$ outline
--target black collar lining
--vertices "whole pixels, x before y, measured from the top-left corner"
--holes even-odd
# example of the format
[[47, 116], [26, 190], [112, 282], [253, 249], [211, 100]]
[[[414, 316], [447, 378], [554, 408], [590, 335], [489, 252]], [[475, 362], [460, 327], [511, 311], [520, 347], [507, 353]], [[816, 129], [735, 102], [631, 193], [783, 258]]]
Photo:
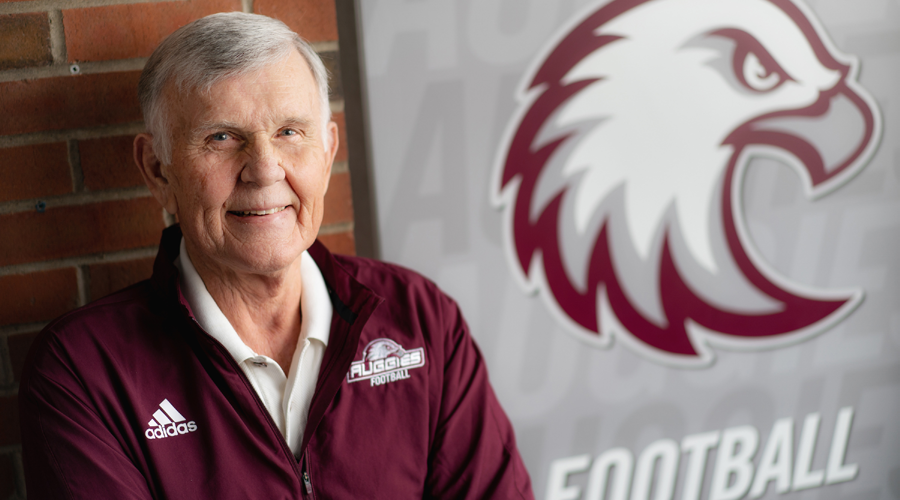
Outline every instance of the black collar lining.
[[344, 304], [333, 289], [329, 286], [326, 286], [334, 309], [344, 321], [351, 325], [356, 321], [357, 314]]

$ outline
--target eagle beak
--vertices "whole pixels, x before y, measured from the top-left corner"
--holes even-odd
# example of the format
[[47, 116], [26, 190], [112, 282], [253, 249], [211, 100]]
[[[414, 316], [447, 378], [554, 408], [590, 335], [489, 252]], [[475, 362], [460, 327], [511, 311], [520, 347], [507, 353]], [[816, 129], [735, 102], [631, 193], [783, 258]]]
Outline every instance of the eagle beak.
[[808, 107], [765, 115], [752, 121], [731, 137], [734, 142], [745, 145], [769, 146], [788, 153], [801, 163], [808, 172], [813, 195], [818, 196], [832, 190], [857, 173], [871, 158], [877, 148], [880, 137], [880, 122], [876, 107], [870, 98], [866, 99], [861, 93], [849, 87], [843, 82], [828, 92], [823, 92], [815, 103]]

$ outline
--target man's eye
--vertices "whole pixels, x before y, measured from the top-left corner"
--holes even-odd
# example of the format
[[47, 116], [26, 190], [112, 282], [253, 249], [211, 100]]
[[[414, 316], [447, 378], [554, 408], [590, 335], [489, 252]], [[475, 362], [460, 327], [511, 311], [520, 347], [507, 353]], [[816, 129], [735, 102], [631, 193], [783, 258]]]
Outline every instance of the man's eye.
[[229, 138], [228, 134], [223, 132], [219, 132], [211, 135], [211, 139], [214, 141], [220, 142], [225, 141]]
[[299, 133], [295, 130], [291, 129], [285, 129], [281, 131], [282, 135], [289, 136], [297, 135]]

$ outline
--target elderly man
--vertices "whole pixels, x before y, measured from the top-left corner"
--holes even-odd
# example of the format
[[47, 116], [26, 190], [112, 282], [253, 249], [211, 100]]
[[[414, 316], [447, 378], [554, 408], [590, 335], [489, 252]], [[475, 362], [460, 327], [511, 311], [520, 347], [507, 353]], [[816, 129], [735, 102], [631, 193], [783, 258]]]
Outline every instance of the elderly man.
[[313, 50], [282, 23], [261, 16], [235, 13], [212, 15], [184, 27], [163, 41], [148, 61], [138, 88], [148, 132], [134, 139], [135, 159], [154, 198], [181, 223], [164, 231], [152, 278], [66, 315], [50, 324], [36, 341], [20, 389], [24, 458], [29, 498], [366, 498], [531, 498], [530, 482], [516, 448], [513, 432], [488, 383], [485, 366], [455, 303], [428, 281], [409, 270], [365, 259], [332, 255], [315, 240], [323, 215], [323, 200], [338, 142], [337, 126], [330, 119], [325, 69]]

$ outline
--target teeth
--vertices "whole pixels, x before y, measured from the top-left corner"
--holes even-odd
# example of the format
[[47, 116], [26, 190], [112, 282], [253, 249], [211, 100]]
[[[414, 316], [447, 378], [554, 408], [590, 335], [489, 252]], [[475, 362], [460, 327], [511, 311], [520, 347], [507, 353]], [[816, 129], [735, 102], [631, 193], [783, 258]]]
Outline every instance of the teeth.
[[255, 215], [257, 216], [268, 215], [283, 211], [288, 207], [283, 205], [283, 207], [273, 208], [268, 210], [256, 211], [240, 211], [236, 212], [243, 216]]

